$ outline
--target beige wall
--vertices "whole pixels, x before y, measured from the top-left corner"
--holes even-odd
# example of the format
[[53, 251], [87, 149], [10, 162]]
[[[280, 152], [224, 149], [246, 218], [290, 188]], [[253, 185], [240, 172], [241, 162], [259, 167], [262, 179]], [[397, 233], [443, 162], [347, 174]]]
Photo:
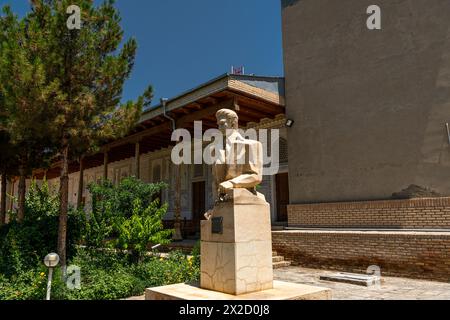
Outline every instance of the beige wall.
[[[171, 159], [171, 149], [165, 149], [141, 155], [140, 162], [140, 171], [142, 180], [149, 183], [162, 181], [168, 184], [169, 187], [162, 194], [163, 201], [168, 202], [169, 208], [165, 219], [172, 220], [175, 215], [175, 178], [174, 169]], [[195, 171], [193, 165], [183, 165], [181, 169], [181, 193], [182, 219], [186, 218], [188, 220], [192, 219], [192, 204], [193, 194], [192, 185], [194, 182], [205, 181], [205, 197], [206, 201], [205, 206], [206, 210], [213, 207], [214, 203], [212, 192], [212, 171], [210, 166], [204, 164], [201, 176]], [[134, 158], [129, 158], [121, 161], [108, 163], [108, 179], [116, 183], [124, 177], [132, 176], [135, 171], [134, 168], [135, 163]], [[103, 180], [103, 166], [91, 168], [84, 171], [84, 185], [83, 196], [85, 199], [86, 206], [89, 210], [92, 201], [87, 186], [93, 182]], [[259, 192], [263, 193], [270, 204], [271, 202], [271, 212], [272, 220], [276, 221], [276, 207], [275, 203], [276, 199], [275, 180], [273, 176], [265, 176]], [[259, 129], [280, 129], [280, 138], [287, 139], [287, 134], [285, 126], [285, 117], [281, 115], [273, 120], [265, 119], [257, 124], [253, 124], [250, 128]], [[79, 181], [79, 172], [75, 172], [69, 175], [69, 204], [75, 207], [77, 203], [77, 197]], [[59, 191], [59, 177], [48, 181], [50, 189], [57, 193]], [[283, 172], [287, 172], [287, 164], [285, 159], [280, 159], [282, 163], [280, 165]], [[15, 188], [14, 195], [17, 196], [18, 192], [18, 183], [13, 184]], [[31, 182], [29, 179], [27, 182], [27, 191]], [[154, 176], [159, 173], [159, 177]]]
[[411, 1], [397, 0], [379, 0], [375, 2], [382, 8], [382, 31], [369, 31], [366, 26], [366, 8], [375, 1], [363, 0], [284, 0], [283, 27], [287, 105], [287, 117], [297, 121], [289, 132], [289, 160], [291, 203], [385, 199], [412, 184], [431, 188], [444, 195], [450, 195], [450, 150], [445, 125], [450, 119], [450, 0]]
[[[163, 201], [169, 202], [169, 210], [166, 219], [172, 219], [174, 215], [174, 190], [172, 186], [176, 185], [173, 180], [174, 176], [171, 172], [170, 150], [167, 149], [157, 152], [141, 155], [140, 164], [141, 179], [145, 182], [158, 182], [162, 181], [168, 184], [169, 188], [163, 192]], [[116, 183], [125, 177], [133, 176], [134, 170], [135, 158], [129, 158], [121, 161], [108, 163], [108, 179]], [[182, 171], [182, 218], [191, 219], [191, 191], [189, 188], [189, 182], [191, 178], [191, 166], [186, 166]], [[87, 186], [93, 182], [103, 180], [103, 166], [97, 167], [85, 170], [84, 175], [84, 189], [83, 196], [85, 197], [86, 205], [89, 208], [91, 204], [91, 198]], [[79, 179], [79, 171], [69, 175], [69, 203], [74, 206], [76, 205]], [[56, 192], [59, 188], [59, 178], [49, 180], [49, 184]], [[153, 176], [153, 173], [161, 172], [159, 178]], [[156, 170], [156, 166], [160, 166], [160, 170]], [[205, 171], [204, 179], [208, 178]]]

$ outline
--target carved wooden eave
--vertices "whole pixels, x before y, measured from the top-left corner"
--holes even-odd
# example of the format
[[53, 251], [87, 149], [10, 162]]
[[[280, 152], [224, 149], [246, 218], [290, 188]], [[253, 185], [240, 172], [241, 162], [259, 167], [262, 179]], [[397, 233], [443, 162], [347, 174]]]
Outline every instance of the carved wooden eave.
[[[230, 75], [226, 74], [171, 99], [167, 101], [166, 111], [169, 116], [175, 119], [177, 128], [184, 128], [193, 133], [194, 121], [202, 121], [203, 131], [213, 128], [217, 128], [215, 114], [219, 109], [226, 108], [235, 110], [238, 114], [241, 127], [254, 126], [262, 121], [280, 120], [285, 115], [284, 84], [284, 79], [276, 77], [265, 77], [241, 75]], [[136, 151], [136, 143], [139, 143], [139, 151], [141, 155], [171, 147], [175, 144], [171, 141], [172, 125], [170, 120], [165, 117], [163, 107], [159, 105], [145, 112], [134, 130], [126, 137], [112, 141], [101, 147], [98, 153], [86, 156], [84, 160], [84, 170], [104, 165], [104, 153], [108, 151], [108, 162], [114, 162], [135, 157]], [[47, 179], [59, 177], [60, 171], [58, 164], [54, 164], [47, 172]], [[77, 172], [80, 167], [76, 162], [70, 165], [70, 173]], [[43, 178], [43, 169], [34, 173], [37, 178]]]

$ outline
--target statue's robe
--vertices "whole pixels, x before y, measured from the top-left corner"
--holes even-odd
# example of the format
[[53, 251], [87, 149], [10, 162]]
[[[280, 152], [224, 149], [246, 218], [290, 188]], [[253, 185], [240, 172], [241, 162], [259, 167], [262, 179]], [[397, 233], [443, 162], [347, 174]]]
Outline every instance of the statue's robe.
[[218, 158], [212, 168], [213, 174], [213, 188], [214, 198], [218, 200], [218, 193], [219, 185], [224, 182], [231, 182], [234, 188], [245, 188], [256, 194], [256, 186], [262, 182], [263, 164], [263, 146], [259, 141], [246, 139], [241, 136], [238, 131], [234, 131], [231, 135], [227, 136], [225, 150], [220, 150]]

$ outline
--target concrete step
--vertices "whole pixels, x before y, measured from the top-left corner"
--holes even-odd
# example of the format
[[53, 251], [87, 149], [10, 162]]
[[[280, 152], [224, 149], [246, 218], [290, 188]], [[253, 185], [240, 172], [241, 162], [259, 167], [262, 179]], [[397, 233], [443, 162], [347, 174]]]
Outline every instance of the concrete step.
[[273, 263], [273, 269], [277, 269], [281, 268], [288, 267], [291, 265], [291, 262], [287, 261], [283, 261], [281, 262], [277, 262]]
[[278, 262], [282, 262], [284, 261], [284, 257], [282, 256], [275, 256], [273, 257], [273, 261], [274, 263]]

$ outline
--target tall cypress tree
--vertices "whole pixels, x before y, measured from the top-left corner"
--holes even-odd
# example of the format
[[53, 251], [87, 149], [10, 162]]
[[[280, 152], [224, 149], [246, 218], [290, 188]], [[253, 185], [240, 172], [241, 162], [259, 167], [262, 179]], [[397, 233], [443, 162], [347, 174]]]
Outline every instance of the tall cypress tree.
[[[131, 39], [122, 44], [124, 34], [120, 25], [121, 19], [113, 0], [108, 0], [96, 8], [91, 0], [33, 0], [31, 13], [25, 18], [29, 32], [32, 32], [35, 48], [45, 67], [47, 83], [51, 93], [46, 102], [49, 110], [45, 123], [49, 126], [46, 132], [52, 137], [61, 161], [60, 192], [61, 201], [58, 243], [58, 250], [62, 266], [66, 266], [66, 240], [68, 209], [68, 163], [78, 157], [79, 153], [94, 148], [108, 139], [124, 136], [137, 122], [144, 106], [148, 105], [152, 97], [152, 90], [151, 86], [135, 101], [121, 102], [124, 83], [129, 77], [133, 68], [137, 49], [137, 41]], [[67, 8], [72, 5], [77, 5], [81, 10], [81, 29], [70, 30], [67, 25], [68, 17]]]

